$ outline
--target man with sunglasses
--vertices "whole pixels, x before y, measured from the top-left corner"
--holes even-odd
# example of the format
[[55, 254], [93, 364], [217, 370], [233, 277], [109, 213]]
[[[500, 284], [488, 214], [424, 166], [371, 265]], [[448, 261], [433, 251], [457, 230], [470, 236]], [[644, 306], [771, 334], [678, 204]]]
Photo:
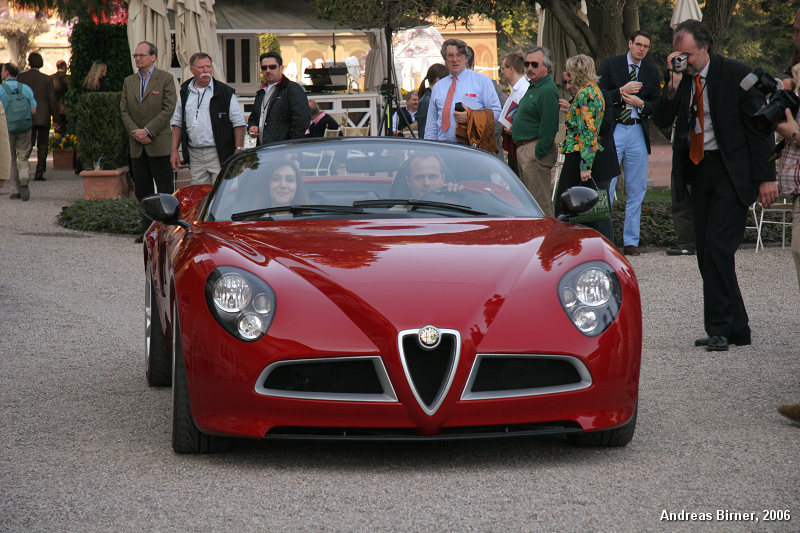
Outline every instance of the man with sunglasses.
[[308, 100], [303, 87], [283, 76], [284, 68], [281, 55], [276, 52], [268, 52], [260, 55], [259, 62], [262, 74], [263, 84], [256, 94], [253, 110], [248, 121], [248, 132], [253, 137], [257, 137], [257, 145], [290, 139], [303, 138], [310, 123], [310, 110]]
[[[613, 112], [615, 123], [614, 136], [619, 162], [624, 161], [624, 171], [627, 200], [623, 234], [623, 252], [630, 256], [639, 256], [641, 207], [647, 188], [647, 174], [650, 150], [649, 119], [660, 96], [661, 77], [659, 71], [653, 64], [643, 60], [650, 48], [650, 38], [647, 32], [638, 29], [630, 37], [626, 54], [605, 59], [600, 69], [599, 87], [611, 94], [611, 101], [607, 103], [607, 112]], [[616, 182], [616, 177], [611, 182], [611, 190], [615, 190]]]
[[520, 177], [546, 216], [554, 217], [554, 209], [551, 197], [552, 193], [552, 181], [551, 172], [557, 158], [555, 139], [559, 125], [559, 94], [552, 76], [552, 61], [549, 49], [542, 47], [534, 47], [525, 56], [524, 66], [530, 85], [525, 94], [520, 100], [512, 125], [512, 137], [515, 144]]

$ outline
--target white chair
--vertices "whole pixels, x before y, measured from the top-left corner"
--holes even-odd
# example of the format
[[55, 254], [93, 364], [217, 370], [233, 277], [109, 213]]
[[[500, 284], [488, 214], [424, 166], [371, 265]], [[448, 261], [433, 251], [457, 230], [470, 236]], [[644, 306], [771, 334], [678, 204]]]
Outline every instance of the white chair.
[[358, 136], [369, 136], [369, 125], [364, 127], [341, 127], [342, 132], [345, 137]]
[[340, 134], [340, 129], [335, 129], [331, 130], [326, 127], [323, 137], [338, 137]]
[[[785, 247], [786, 243], [786, 231], [787, 227], [791, 228], [792, 222], [792, 212], [793, 204], [785, 198], [779, 198], [778, 202], [774, 203], [768, 208], [757, 202], [754, 205], [754, 210], [758, 210], [757, 229], [757, 233], [756, 254], [759, 248], [764, 249], [762, 237], [762, 231], [764, 224], [773, 224], [781, 226], [781, 248]], [[764, 213], [776, 213], [780, 214], [780, 220], [776, 220], [764, 219]]]
[[302, 152], [298, 170], [306, 176], [310, 175], [319, 176], [319, 169], [322, 162], [322, 153]]
[[340, 127], [345, 127], [349, 125], [348, 120], [348, 111], [326, 111], [326, 114], [330, 116], [338, 123]]

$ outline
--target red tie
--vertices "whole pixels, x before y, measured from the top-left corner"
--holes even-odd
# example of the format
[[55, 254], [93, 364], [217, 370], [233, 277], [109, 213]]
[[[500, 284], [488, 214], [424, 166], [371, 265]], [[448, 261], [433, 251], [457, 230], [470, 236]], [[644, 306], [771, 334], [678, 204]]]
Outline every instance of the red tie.
[[457, 78], [453, 75], [451, 85], [447, 94], [442, 113], [442, 131], [445, 132], [449, 130], [450, 124], [451, 108], [455, 91]]
[[696, 165], [700, 163], [704, 156], [704, 117], [702, 87], [699, 73], [695, 78], [695, 95], [693, 101], [697, 109], [696, 116], [697, 123], [700, 127], [700, 133], [696, 133], [696, 129], [695, 124], [690, 125], [691, 129], [690, 136], [690, 160]]

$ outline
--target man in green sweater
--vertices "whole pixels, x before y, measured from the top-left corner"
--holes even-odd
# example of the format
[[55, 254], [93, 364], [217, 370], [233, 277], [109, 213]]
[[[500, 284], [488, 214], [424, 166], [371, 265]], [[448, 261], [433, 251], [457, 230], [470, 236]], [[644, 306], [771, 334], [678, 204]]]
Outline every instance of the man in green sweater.
[[527, 91], [520, 101], [512, 125], [512, 137], [516, 146], [517, 158], [521, 178], [546, 216], [554, 217], [554, 210], [551, 198], [552, 192], [551, 170], [557, 159], [555, 139], [559, 123], [559, 114], [558, 91], [552, 76], [552, 64], [550, 51], [543, 47], [535, 47], [526, 54], [524, 65], [530, 85]]

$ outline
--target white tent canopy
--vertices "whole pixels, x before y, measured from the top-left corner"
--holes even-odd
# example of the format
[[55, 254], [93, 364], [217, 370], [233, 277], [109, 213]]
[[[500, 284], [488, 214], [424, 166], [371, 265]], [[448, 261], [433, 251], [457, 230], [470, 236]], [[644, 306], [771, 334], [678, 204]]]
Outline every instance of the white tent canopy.
[[406, 91], [415, 90], [431, 65], [437, 63], [444, 63], [441, 54], [441, 47], [444, 41], [439, 31], [434, 26], [425, 26], [396, 31], [393, 36], [392, 45], [396, 65], [395, 69], [400, 79], [400, 87]]
[[[127, 31], [130, 48], [132, 52], [140, 42], [146, 41], [155, 45], [159, 52], [156, 63], [157, 67], [164, 70], [169, 69], [171, 61], [170, 25], [167, 16], [167, 10], [164, 0], [128, 0], [128, 18]], [[131, 59], [134, 73], [136, 69], [135, 62]]]
[[672, 18], [670, 25], [672, 29], [676, 29], [677, 25], [686, 20], [691, 19], [702, 21], [702, 12], [696, 0], [676, 0]]

